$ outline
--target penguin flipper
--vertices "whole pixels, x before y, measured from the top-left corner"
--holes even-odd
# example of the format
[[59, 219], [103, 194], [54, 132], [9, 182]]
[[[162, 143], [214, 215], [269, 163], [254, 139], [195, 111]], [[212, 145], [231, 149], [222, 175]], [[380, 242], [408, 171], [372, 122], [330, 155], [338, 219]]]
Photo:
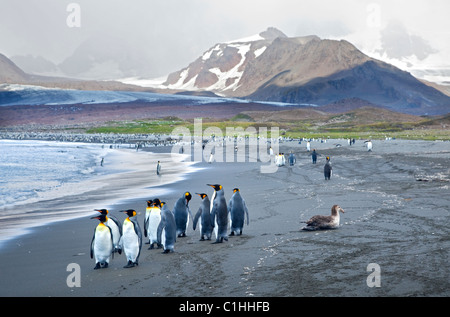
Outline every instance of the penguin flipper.
[[95, 232], [94, 230], [94, 234], [91, 242], [90, 251], [90, 256], [91, 260], [93, 258], [94, 250], [95, 233]]
[[246, 205], [245, 200], [243, 200], [243, 204], [245, 213], [247, 218], [247, 225], [249, 225], [249, 218], [248, 209]]
[[162, 218], [158, 226], [157, 231], [157, 241], [158, 245], [160, 245], [162, 240], [161, 238], [162, 232], [163, 229], [165, 225], [163, 220]]
[[194, 218], [193, 219], [193, 229], [195, 232], [197, 225], [198, 221], [202, 213], [202, 209], [200, 207], [196, 214]]
[[144, 220], [144, 237], [147, 237], [148, 235], [147, 229], [148, 225], [148, 220], [146, 217]]

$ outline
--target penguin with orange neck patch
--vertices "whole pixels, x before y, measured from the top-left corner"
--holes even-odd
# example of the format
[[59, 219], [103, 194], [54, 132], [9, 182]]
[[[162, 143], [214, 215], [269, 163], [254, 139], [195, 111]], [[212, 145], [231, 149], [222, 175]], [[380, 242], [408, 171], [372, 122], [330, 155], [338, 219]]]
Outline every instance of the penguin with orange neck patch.
[[170, 210], [165, 202], [161, 202], [161, 221], [157, 229], [158, 243], [162, 245], [164, 250], [163, 253], [174, 252], [174, 245], [176, 241], [176, 224], [174, 215], [172, 211]]
[[136, 211], [132, 209], [120, 211], [126, 213], [128, 217], [124, 220], [122, 228], [122, 236], [119, 244], [124, 252], [127, 258], [127, 263], [123, 268], [130, 268], [138, 265], [138, 262], [142, 245], [142, 234], [141, 229], [138, 222], [136, 218]]
[[182, 197], [177, 200], [173, 208], [174, 218], [175, 216], [176, 227], [177, 237], [186, 237], [186, 229], [188, 228], [189, 220], [192, 216], [191, 212], [189, 208], [189, 202], [193, 196], [189, 192], [185, 192]]
[[216, 241], [213, 243], [221, 243], [225, 240], [228, 241], [228, 235], [227, 233], [229, 220], [228, 217], [228, 211], [226, 201], [224, 195], [224, 191], [222, 185], [216, 184], [212, 185], [211, 183], [206, 185], [213, 187], [214, 191], [211, 212], [212, 221], [215, 226], [214, 231], [216, 235]]
[[94, 210], [100, 213], [100, 214], [105, 215], [106, 219], [105, 224], [106, 225], [111, 228], [111, 229], [113, 236], [114, 252], [119, 252], [117, 253], [121, 254], [121, 250], [119, 245], [119, 241], [121, 237], [122, 233], [122, 228], [118, 220], [114, 217], [110, 215], [109, 216], [109, 211], [106, 209], [96, 209]]
[[91, 219], [98, 219], [100, 222], [95, 229], [93, 237], [91, 242], [90, 255], [91, 258], [95, 258], [96, 265], [95, 265], [94, 269], [107, 268], [112, 254], [114, 250], [113, 238], [112, 229], [105, 224], [106, 220], [106, 215], [102, 214], [96, 217], [92, 217]]
[[245, 219], [245, 215], [247, 220], [247, 225], [249, 225], [248, 209], [244, 200], [241, 195], [239, 188], [233, 188], [233, 194], [228, 204], [228, 210], [230, 214], [231, 226], [231, 230], [230, 235], [232, 236], [236, 234], [238, 235], [242, 235], [242, 230], [244, 225]]

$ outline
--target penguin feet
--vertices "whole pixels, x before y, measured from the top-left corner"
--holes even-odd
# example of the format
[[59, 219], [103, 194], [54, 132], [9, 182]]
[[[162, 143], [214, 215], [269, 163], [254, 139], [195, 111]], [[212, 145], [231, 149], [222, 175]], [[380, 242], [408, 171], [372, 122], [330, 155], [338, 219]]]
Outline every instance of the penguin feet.
[[161, 253], [166, 254], [167, 254], [171, 252], [175, 252], [173, 250], [169, 249], [163, 249], [165, 250]]
[[137, 262], [133, 262], [129, 260], [127, 264], [127, 265], [124, 266], [124, 268], [130, 268], [138, 265], [138, 264]]
[[108, 268], [108, 263], [106, 262], [103, 263], [97, 262], [95, 268], [94, 266], [94, 270], [100, 269], [103, 268]]
[[154, 249], [154, 244], [150, 244], [150, 247], [147, 249], [150, 250]]
[[234, 236], [235, 235], [234, 231], [231, 231], [229, 235], [230, 236]]
[[222, 238], [218, 238], [215, 242], [212, 242], [212, 244], [224, 243], [223, 242], [224, 237], [220, 237]]
[[180, 233], [179, 232], [178, 237], [186, 237], [186, 233], [184, 232]]

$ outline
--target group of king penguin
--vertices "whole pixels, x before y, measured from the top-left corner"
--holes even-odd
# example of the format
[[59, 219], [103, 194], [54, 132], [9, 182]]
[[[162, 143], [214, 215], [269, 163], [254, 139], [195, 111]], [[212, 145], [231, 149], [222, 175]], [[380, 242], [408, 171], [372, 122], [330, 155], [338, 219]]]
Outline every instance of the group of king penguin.
[[[228, 240], [228, 236], [242, 235], [245, 218], [249, 226], [248, 209], [244, 200], [241, 195], [239, 188], [234, 188], [232, 196], [227, 204], [222, 184], [206, 184], [214, 189], [211, 200], [206, 193], [196, 193], [202, 200], [197, 213], [193, 216], [188, 205], [193, 196], [187, 191], [175, 202], [172, 212], [166, 203], [158, 198], [148, 200], [144, 218], [144, 236], [137, 220], [137, 212], [132, 209], [119, 211], [126, 214], [127, 218], [121, 224], [115, 217], [110, 215], [108, 209], [94, 209], [101, 214], [92, 218], [100, 221], [95, 229], [91, 243], [90, 256], [96, 260], [94, 269], [107, 268], [110, 260], [115, 254], [124, 252], [128, 261], [124, 268], [129, 268], [137, 266], [142, 246], [143, 236], [148, 238], [149, 249], [162, 248], [164, 253], [173, 252], [177, 237], [186, 237], [186, 233], [189, 223], [189, 219], [193, 219], [193, 231], [199, 226], [200, 236], [200, 241], [210, 240], [214, 231], [216, 238], [215, 243], [221, 243]], [[230, 228], [230, 234], [227, 233]]]

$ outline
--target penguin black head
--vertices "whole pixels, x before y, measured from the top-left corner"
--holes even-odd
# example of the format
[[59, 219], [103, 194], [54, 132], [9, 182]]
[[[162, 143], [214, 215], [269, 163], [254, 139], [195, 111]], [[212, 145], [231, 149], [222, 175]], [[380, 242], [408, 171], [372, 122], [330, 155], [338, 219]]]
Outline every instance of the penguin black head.
[[123, 212], [125, 213], [130, 217], [132, 217], [136, 215], [137, 214], [135, 210], [131, 209], [127, 210], [123, 210], [119, 212]]
[[216, 190], [214, 191], [218, 191], [222, 189], [223, 188], [222, 185], [216, 184], [207, 184], [207, 185], [212, 187]]
[[238, 188], [234, 188], [233, 190], [233, 194], [234, 193], [238, 191], [240, 191], [240, 189]]
[[147, 206], [150, 207], [153, 205], [153, 200], [147, 200]]
[[159, 207], [160, 208], [162, 207], [160, 199], [157, 198], [153, 200], [153, 206]]
[[203, 193], [195, 193], [200, 196], [202, 200], [206, 197], [207, 197], [207, 194]]
[[187, 203], [187, 205], [192, 198], [192, 194], [191, 196], [190, 192], [186, 192], [185, 194], [185, 198]]
[[97, 219], [101, 221], [99, 222], [103, 222], [102, 223], [106, 221], [106, 214], [100, 214], [100, 215], [95, 217], [91, 217], [91, 219]]
[[95, 209], [95, 211], [99, 212], [103, 215], [107, 215], [109, 211], [106, 209]]

